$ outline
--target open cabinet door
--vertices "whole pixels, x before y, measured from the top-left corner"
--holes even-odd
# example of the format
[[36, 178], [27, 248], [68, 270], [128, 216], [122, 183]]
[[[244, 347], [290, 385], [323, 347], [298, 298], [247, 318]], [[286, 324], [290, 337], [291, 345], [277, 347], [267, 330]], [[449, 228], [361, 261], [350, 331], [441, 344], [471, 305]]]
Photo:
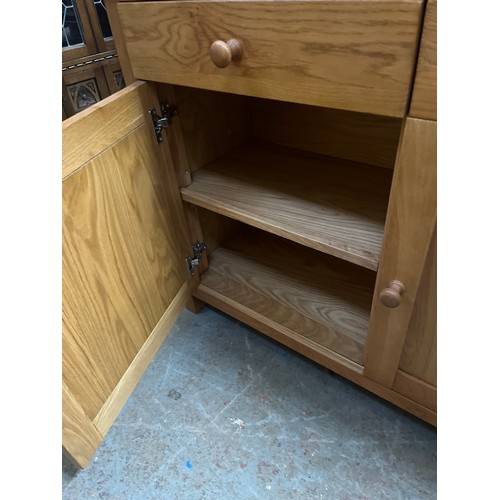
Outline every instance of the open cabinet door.
[[184, 260], [189, 253], [189, 243], [181, 201], [166, 140], [157, 145], [148, 109], [159, 107], [153, 85], [143, 82], [137, 82], [63, 123], [63, 346], [63, 451], [81, 468], [87, 464], [189, 298], [191, 284]]

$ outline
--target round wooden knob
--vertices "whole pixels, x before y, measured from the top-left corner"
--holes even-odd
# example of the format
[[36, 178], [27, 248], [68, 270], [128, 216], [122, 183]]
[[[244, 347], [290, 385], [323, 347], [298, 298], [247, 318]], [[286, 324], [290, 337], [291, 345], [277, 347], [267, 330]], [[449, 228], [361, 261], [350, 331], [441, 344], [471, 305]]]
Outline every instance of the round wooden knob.
[[392, 308], [399, 306], [401, 302], [401, 296], [405, 292], [405, 288], [404, 284], [397, 280], [393, 280], [389, 282], [389, 287], [385, 288], [380, 294], [380, 299], [383, 304], [387, 307]]
[[241, 45], [239, 41], [235, 39], [231, 39], [226, 42], [218, 40], [212, 43], [210, 50], [210, 56], [213, 62], [216, 66], [220, 68], [224, 68], [228, 66], [232, 61], [238, 61], [241, 57], [242, 53], [242, 49]]

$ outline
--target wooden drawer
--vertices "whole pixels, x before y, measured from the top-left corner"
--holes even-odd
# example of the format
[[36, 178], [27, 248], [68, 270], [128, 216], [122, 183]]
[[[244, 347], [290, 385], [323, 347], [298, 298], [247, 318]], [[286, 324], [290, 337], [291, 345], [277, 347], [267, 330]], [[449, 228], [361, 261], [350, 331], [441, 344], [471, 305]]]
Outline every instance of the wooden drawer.
[[[181, 1], [125, 2], [117, 6], [133, 72], [136, 78], [247, 95], [391, 116], [404, 116], [414, 69], [422, 6], [421, 0], [277, 1]], [[241, 58], [222, 68], [216, 66], [210, 56], [211, 45], [218, 40], [226, 42], [230, 39], [237, 39], [242, 49]]]

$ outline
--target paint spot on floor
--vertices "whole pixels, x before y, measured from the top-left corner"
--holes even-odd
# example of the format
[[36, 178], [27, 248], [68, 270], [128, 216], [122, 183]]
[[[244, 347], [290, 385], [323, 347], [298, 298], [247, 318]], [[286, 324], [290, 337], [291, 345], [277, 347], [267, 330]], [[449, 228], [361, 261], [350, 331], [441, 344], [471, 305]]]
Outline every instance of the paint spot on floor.
[[178, 400], [181, 396], [181, 394], [173, 389], [169, 391], [168, 396], [169, 397], [175, 399], [173, 400]]
[[245, 424], [244, 423], [241, 419], [237, 418], [229, 418], [233, 425], [237, 426], [239, 430], [241, 430], [245, 428]]
[[186, 468], [191, 469], [192, 467], [192, 465], [189, 459], [188, 461], [187, 459], [186, 464]]

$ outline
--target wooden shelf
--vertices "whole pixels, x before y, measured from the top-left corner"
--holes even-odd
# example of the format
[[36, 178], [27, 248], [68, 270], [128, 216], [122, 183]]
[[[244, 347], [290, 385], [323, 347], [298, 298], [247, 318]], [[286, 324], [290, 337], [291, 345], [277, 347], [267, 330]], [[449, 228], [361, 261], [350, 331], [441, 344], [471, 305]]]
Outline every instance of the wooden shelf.
[[375, 279], [375, 273], [262, 231], [247, 227], [246, 231], [241, 232], [210, 254], [208, 270], [202, 275], [200, 288], [203, 292], [202, 299], [210, 303], [210, 295], [229, 304], [236, 303], [271, 322], [281, 331], [291, 331], [287, 335], [302, 343], [317, 346], [316, 350], [324, 348], [362, 365]]
[[392, 175], [390, 170], [339, 159], [334, 159], [300, 153], [291, 149], [259, 146], [242, 146], [195, 172], [192, 184], [181, 189], [182, 198], [186, 201], [348, 261], [373, 270], [377, 269], [383, 239], [384, 225]]

